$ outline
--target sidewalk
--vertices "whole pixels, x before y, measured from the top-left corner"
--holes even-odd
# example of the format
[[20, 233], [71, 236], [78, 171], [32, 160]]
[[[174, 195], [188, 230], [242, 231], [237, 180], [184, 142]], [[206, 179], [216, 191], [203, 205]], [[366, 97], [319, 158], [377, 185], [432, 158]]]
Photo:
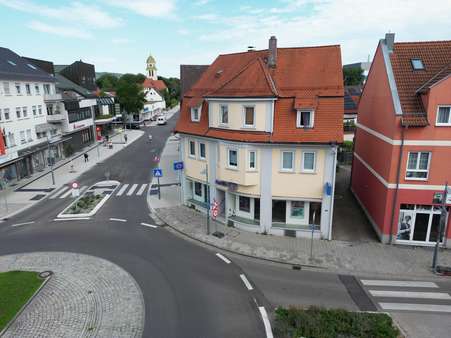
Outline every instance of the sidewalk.
[[[42, 172], [37, 173], [26, 179], [19, 181], [17, 185], [0, 191], [0, 219], [6, 219], [30, 207], [46, 197], [59, 188], [74, 181], [83, 173], [94, 167], [97, 163], [101, 162], [115, 154], [126, 147], [145, 133], [139, 130], [127, 130], [128, 143], [123, 143], [123, 133], [119, 133], [109, 139], [113, 142], [113, 149], [108, 149], [108, 147], [92, 145], [68, 158], [63, 159], [55, 165], [54, 169], [55, 185], [52, 184], [52, 176], [49, 168]], [[85, 163], [83, 155], [86, 151], [89, 157], [89, 161]]]
[[[421, 278], [434, 276], [430, 270], [432, 259], [432, 248], [397, 246], [384, 245], [378, 242], [370, 242], [366, 241], [358, 242], [313, 240], [313, 259], [310, 259], [311, 240], [307, 238], [295, 238], [256, 234], [234, 228], [226, 227], [218, 222], [211, 221], [211, 232], [218, 230], [226, 235], [221, 239], [206, 234], [206, 216], [201, 213], [180, 205], [180, 187], [175, 185], [161, 187], [161, 199], [156, 195], [150, 195], [148, 202], [154, 216], [155, 216], [174, 230], [198, 241], [240, 254], [256, 257], [289, 264], [296, 264], [324, 268], [328, 271], [357, 274], [372, 276], [383, 274], [398, 277], [404, 276]], [[161, 185], [179, 181], [176, 173], [172, 168], [172, 162], [178, 159], [178, 142], [170, 139], [162, 153], [160, 165], [163, 169], [164, 176], [160, 181]], [[451, 250], [440, 250], [439, 265], [451, 265]], [[157, 184], [154, 178], [151, 184]]]

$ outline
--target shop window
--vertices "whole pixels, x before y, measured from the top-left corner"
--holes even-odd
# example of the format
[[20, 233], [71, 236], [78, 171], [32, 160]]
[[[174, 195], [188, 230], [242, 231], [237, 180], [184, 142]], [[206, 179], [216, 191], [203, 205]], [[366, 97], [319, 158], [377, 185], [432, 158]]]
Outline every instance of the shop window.
[[251, 205], [250, 199], [249, 197], [241, 196], [239, 196], [239, 209], [240, 211], [250, 213], [250, 203]]
[[201, 197], [202, 197], [202, 184], [198, 182], [194, 182], [194, 192], [196, 196]]
[[302, 201], [291, 201], [291, 207], [290, 216], [291, 218], [300, 219], [304, 219], [305, 215], [304, 216], [305, 210], [305, 203]]
[[406, 176], [406, 179], [417, 179], [424, 180], [428, 178], [428, 174], [430, 159], [430, 152], [409, 152], [408, 157]]

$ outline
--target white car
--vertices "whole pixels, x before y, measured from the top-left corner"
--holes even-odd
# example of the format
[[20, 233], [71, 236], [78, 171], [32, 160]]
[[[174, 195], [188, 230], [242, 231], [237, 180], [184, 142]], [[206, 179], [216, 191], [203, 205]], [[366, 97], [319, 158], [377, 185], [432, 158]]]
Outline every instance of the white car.
[[157, 121], [157, 125], [165, 125], [167, 123], [166, 118], [165, 116], [158, 116]]

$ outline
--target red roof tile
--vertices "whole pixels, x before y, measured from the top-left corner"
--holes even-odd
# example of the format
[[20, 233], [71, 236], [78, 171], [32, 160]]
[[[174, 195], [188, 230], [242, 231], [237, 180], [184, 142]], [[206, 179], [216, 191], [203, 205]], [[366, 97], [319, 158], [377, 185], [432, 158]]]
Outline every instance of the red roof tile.
[[163, 90], [167, 88], [163, 80], [155, 80], [148, 78], [147, 77], [143, 83], [143, 86], [146, 88], [153, 88], [159, 91]]

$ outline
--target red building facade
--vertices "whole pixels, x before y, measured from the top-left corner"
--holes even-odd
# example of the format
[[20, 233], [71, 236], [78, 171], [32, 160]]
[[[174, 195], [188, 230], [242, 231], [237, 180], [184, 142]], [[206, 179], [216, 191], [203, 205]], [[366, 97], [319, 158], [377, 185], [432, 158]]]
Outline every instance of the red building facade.
[[[439, 234], [440, 206], [434, 198], [444, 191], [446, 182], [451, 185], [451, 41], [414, 42], [410, 43], [394, 43], [394, 34], [389, 34], [379, 42], [359, 106], [352, 175], [352, 190], [379, 236], [382, 242], [419, 245], [434, 245]], [[442, 241], [444, 246], [451, 247], [451, 223], [448, 217]]]

